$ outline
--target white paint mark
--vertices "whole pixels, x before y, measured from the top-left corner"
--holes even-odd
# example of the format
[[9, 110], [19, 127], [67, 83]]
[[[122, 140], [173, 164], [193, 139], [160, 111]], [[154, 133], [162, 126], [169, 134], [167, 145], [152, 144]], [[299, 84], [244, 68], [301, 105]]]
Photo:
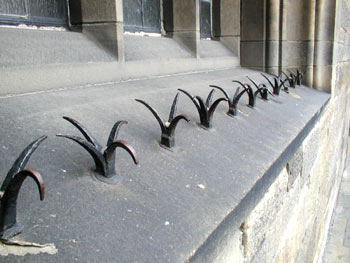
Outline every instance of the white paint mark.
[[198, 184], [197, 186], [201, 189], [205, 189], [206, 187], [206, 186], [202, 184]]
[[23, 256], [27, 254], [31, 254], [35, 255], [41, 253], [46, 253], [51, 255], [56, 254], [58, 250], [57, 249], [54, 244], [45, 244], [43, 245], [35, 244], [39, 246], [32, 245], [34, 246], [30, 246], [10, 245], [6, 245], [2, 243], [0, 243], [0, 255], [3, 256], [14, 255], [19, 256]]

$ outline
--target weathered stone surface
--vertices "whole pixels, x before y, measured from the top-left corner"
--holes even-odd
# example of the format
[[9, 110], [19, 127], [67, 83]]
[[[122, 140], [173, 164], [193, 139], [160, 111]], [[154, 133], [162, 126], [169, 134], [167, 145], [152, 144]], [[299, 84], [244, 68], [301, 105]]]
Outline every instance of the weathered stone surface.
[[122, 60], [124, 55], [124, 51], [123, 34], [123, 25], [119, 23], [106, 23], [108, 24], [101, 23], [96, 24], [84, 24], [83, 29], [83, 33], [91, 40], [101, 46], [111, 54], [120, 60]]
[[281, 50], [282, 56], [282, 63], [283, 67], [290, 67], [303, 66], [312, 65], [314, 50], [314, 42], [312, 41], [302, 41], [298, 42], [288, 41], [283, 41], [282, 44]]
[[220, 36], [224, 37], [227, 36], [239, 36], [240, 34], [240, 1], [236, 0], [221, 0], [220, 3], [220, 27], [221, 31]]
[[223, 45], [230, 49], [236, 56], [239, 56], [240, 54], [240, 37], [221, 37], [219, 38]]
[[244, 66], [258, 68], [262, 68], [264, 67], [265, 57], [265, 42], [263, 41], [250, 41], [244, 42], [246, 41], [241, 41], [241, 49], [240, 47], [241, 54], [240, 59], [241, 57], [241, 65]]
[[199, 58], [200, 54], [199, 49], [200, 35], [199, 31], [200, 27], [199, 20], [199, 0], [189, 0], [191, 1], [183, 0], [174, 0], [173, 3], [173, 28], [174, 32], [170, 34], [175, 40], [186, 48], [194, 57]]
[[252, 41], [265, 40], [265, 16], [264, 18], [265, 8], [263, 1], [246, 0], [248, 1], [242, 1], [241, 12], [241, 41]]
[[174, 31], [195, 31], [199, 30], [199, 1], [197, 0], [177, 0], [173, 1], [173, 15]]
[[283, 40], [292, 41], [297, 41], [314, 40], [315, 11], [315, 0], [306, 1], [300, 0], [297, 1], [293, 0], [282, 1], [285, 6], [283, 8], [284, 13], [283, 14], [286, 18], [286, 22], [285, 27], [283, 31]]
[[[85, 89], [76, 89], [7, 98], [2, 99], [0, 116], [7, 125], [0, 127], [2, 141], [0, 167], [6, 170], [12, 161], [15, 152], [19, 152], [23, 145], [15, 142], [19, 139], [29, 141], [45, 132], [50, 138], [31, 159], [31, 167], [37, 168], [45, 178], [48, 198], [39, 205], [32, 185], [24, 186], [19, 205], [19, 217], [26, 229], [20, 237], [26, 240], [42, 243], [54, 243], [59, 252], [54, 255], [43, 254], [29, 255], [24, 258], [6, 257], [5, 261], [21, 260], [41, 262], [68, 260], [74, 258], [84, 261], [105, 261], [182, 262], [188, 260], [203, 262], [223, 258], [235, 258], [234, 251], [240, 251], [240, 238], [239, 227], [276, 178], [282, 152], [291, 145], [297, 135], [326, 101], [330, 95], [303, 87], [295, 89], [295, 96], [284, 93], [268, 102], [258, 99], [256, 109], [246, 107], [247, 99], [245, 95], [240, 102], [240, 115], [232, 119], [226, 115], [227, 104], [220, 104], [214, 116], [215, 132], [208, 132], [197, 127], [198, 115], [192, 102], [185, 97], [180, 97], [178, 112], [188, 114], [193, 122], [180, 124], [177, 130], [177, 145], [182, 149], [174, 154], [159, 147], [159, 126], [151, 114], [141, 105], [137, 105], [133, 98], [142, 98], [151, 104], [163, 115], [169, 112], [169, 107], [178, 87], [204, 97], [210, 91], [204, 88], [213, 83], [231, 90], [233, 77], [244, 81], [247, 74], [256, 79], [262, 78], [259, 73], [243, 69], [222, 70], [96, 86]], [[59, 118], [65, 114], [82, 122], [101, 140], [107, 136], [109, 130], [115, 121], [125, 118], [130, 123], [120, 131], [120, 139], [126, 140], [136, 149], [140, 162], [140, 167], [133, 166], [127, 154], [118, 151], [118, 170], [124, 179], [120, 185], [109, 186], [93, 180], [93, 160], [83, 149], [69, 141], [54, 137], [57, 132], [78, 134], [73, 127]], [[288, 177], [284, 172], [283, 185], [279, 191], [286, 194]], [[275, 239], [265, 241], [271, 247]], [[278, 222], [286, 221], [282, 215]], [[285, 166], [287, 159], [280, 164]]]
[[289, 191], [293, 186], [295, 181], [298, 177], [302, 176], [303, 160], [303, 151], [301, 147], [294, 155], [292, 159], [287, 163], [286, 168], [288, 175], [288, 181], [287, 190]]
[[[79, 1], [70, 1], [71, 15], [71, 20], [72, 24], [75, 24], [93, 22], [105, 23], [108, 22], [123, 22], [122, 16], [117, 17], [117, 8], [122, 7], [122, 0], [103, 0], [99, 1], [89, 0], [81, 0]], [[119, 12], [122, 12], [122, 8], [120, 8]]]
[[317, 159], [320, 148], [320, 129], [318, 125], [316, 127], [304, 142], [303, 145], [303, 164], [302, 175], [305, 176], [309, 176], [309, 175], [314, 164], [316, 159]]

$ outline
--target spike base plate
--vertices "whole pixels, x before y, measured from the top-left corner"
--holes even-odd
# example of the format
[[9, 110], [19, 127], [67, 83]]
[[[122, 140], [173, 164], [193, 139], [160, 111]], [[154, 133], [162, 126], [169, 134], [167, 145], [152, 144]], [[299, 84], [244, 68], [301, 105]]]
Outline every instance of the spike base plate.
[[119, 175], [114, 175], [110, 177], [107, 177], [99, 174], [95, 174], [94, 177], [98, 180], [108, 184], [114, 185], [120, 183], [123, 179], [123, 177]]
[[17, 223], [11, 227], [5, 230], [4, 230], [2, 234], [0, 234], [1, 235], [0, 239], [3, 240], [8, 240], [13, 237], [19, 234], [23, 231], [23, 226], [22, 226]]

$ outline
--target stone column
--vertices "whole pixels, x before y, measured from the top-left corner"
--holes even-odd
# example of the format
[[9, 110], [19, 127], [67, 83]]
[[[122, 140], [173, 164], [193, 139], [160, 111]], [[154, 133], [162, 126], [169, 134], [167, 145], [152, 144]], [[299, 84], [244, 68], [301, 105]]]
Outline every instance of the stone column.
[[267, 0], [266, 17], [266, 49], [265, 70], [270, 73], [279, 74], [279, 64], [280, 56], [279, 52], [280, 46], [280, 29], [281, 31], [280, 24], [280, 0]]
[[240, 0], [212, 0], [212, 22], [213, 36], [222, 42], [225, 46], [238, 55], [240, 54]]
[[199, 11], [199, 0], [173, 0], [173, 32], [169, 34], [178, 42], [193, 54], [197, 58], [199, 58], [200, 28]]
[[335, 64], [333, 60], [335, 25], [336, 1], [317, 0], [316, 5], [315, 33], [315, 37], [314, 67], [313, 83], [315, 87], [328, 91], [332, 91], [330, 89], [332, 85], [332, 74], [333, 64]]
[[97, 1], [93, 0], [77, 0], [73, 1], [69, 1], [70, 17], [70, 22], [73, 28], [80, 27], [84, 34], [99, 45], [118, 58], [119, 61], [124, 61], [124, 52], [123, 29], [123, 9], [122, 0], [101, 0]]
[[266, 36], [265, 32], [266, 26], [266, 0], [257, 1], [255, 0], [246, 0], [241, 2], [241, 38], [240, 57], [242, 66], [264, 71], [265, 69], [266, 47]]
[[306, 74], [303, 80], [303, 84], [312, 85], [313, 73], [314, 45], [315, 21], [315, 0], [284, 0], [282, 10], [282, 34], [280, 53], [280, 65], [283, 70], [295, 70], [299, 68], [306, 70]]

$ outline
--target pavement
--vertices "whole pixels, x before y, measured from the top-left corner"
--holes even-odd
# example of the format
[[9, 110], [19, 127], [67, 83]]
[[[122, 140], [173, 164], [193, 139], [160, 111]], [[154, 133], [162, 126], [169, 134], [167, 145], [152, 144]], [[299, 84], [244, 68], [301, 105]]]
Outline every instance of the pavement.
[[339, 192], [335, 209], [334, 209], [330, 228], [324, 253], [322, 263], [349, 263], [350, 261], [350, 198], [350, 167], [349, 162], [343, 176]]

